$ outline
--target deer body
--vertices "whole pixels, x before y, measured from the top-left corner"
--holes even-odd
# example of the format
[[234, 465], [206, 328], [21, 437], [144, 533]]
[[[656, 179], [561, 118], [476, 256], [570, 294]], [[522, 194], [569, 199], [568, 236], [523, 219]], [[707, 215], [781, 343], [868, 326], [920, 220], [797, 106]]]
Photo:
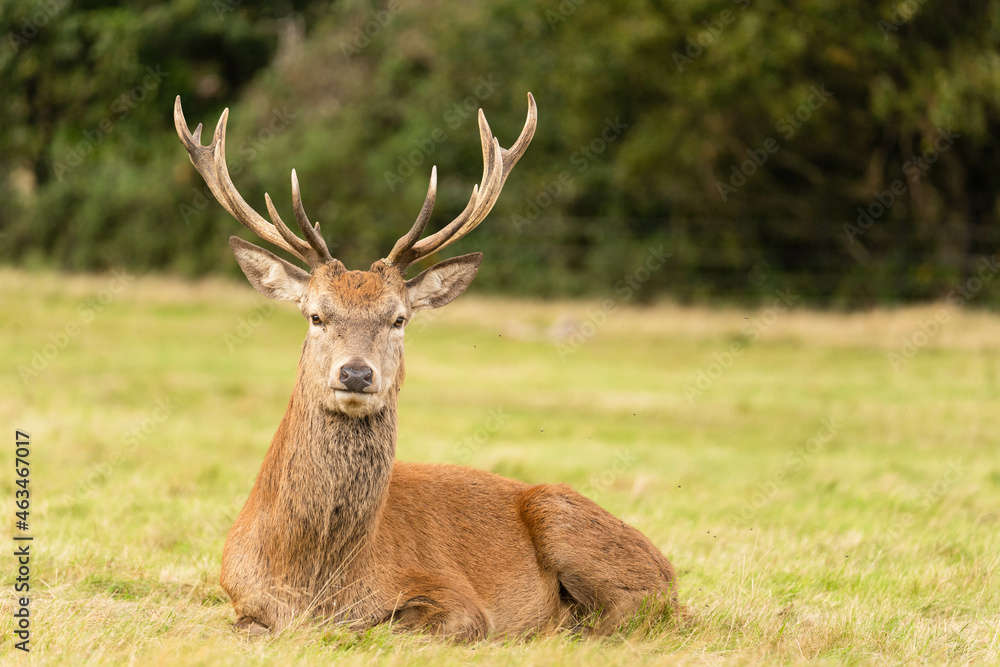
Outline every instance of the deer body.
[[444, 306], [465, 291], [483, 261], [480, 252], [445, 260], [406, 281], [406, 266], [452, 243], [479, 224], [493, 204], [511, 167], [524, 151], [535, 129], [534, 100], [529, 97], [529, 120], [512, 149], [501, 149], [480, 111], [485, 170], [465, 212], [441, 231], [419, 240], [435, 203], [436, 169], [419, 219], [388, 256], [365, 271], [349, 271], [329, 254], [324, 241], [303, 210], [294, 171], [292, 181], [296, 220], [306, 241], [289, 232], [266, 196], [272, 226], [253, 211], [233, 188], [225, 163], [225, 113], [208, 148], [200, 144], [200, 126], [190, 134], [177, 98], [174, 123], [194, 163], [222, 205], [253, 231], [312, 266], [311, 274], [235, 236], [229, 240], [238, 261], [253, 286], [268, 297], [295, 302], [310, 323], [289, 404], [246, 503], [228, 535], [224, 549], [221, 584], [234, 603], [238, 627], [256, 631], [279, 630], [298, 617], [317, 617], [361, 627], [391, 621], [402, 629], [421, 629], [466, 639], [537, 632], [594, 620], [596, 632], [607, 633], [637, 611], [647, 597], [676, 605], [675, 576], [670, 563], [647, 538], [565, 485], [530, 485], [465, 467], [396, 462], [397, 398], [404, 376], [402, 332], [416, 311]]
[[[222, 581], [240, 619], [252, 619], [270, 628], [281, 627], [298, 615], [309, 614], [364, 625], [381, 622], [395, 616], [400, 625], [419, 626], [425, 614], [437, 616], [436, 630], [451, 635], [482, 637], [492, 630], [516, 634], [553, 625], [560, 606], [555, 578], [539, 569], [532, 544], [516, 512], [516, 498], [526, 485], [480, 471], [450, 466], [394, 463], [383, 436], [393, 432], [392, 414], [362, 420], [372, 424], [328, 424], [345, 428], [320, 441], [316, 452], [297, 452], [280, 430], [274, 443], [290, 468], [285, 480], [264, 481], [269, 461], [227, 540], [223, 561]], [[262, 507], [282, 507], [282, 511], [264, 512]], [[301, 468], [295, 471], [294, 459], [302, 459]], [[306, 498], [321, 498], [322, 504], [302, 500]]]

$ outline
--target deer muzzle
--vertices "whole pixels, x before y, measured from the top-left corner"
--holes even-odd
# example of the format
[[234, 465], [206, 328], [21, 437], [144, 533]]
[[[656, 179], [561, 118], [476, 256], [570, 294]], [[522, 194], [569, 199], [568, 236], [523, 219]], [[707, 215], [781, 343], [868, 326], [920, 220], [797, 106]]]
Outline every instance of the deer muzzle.
[[330, 388], [339, 391], [362, 393], [378, 393], [380, 386], [379, 375], [365, 360], [358, 358], [352, 358], [339, 365], [335, 364], [330, 375], [329, 384]]

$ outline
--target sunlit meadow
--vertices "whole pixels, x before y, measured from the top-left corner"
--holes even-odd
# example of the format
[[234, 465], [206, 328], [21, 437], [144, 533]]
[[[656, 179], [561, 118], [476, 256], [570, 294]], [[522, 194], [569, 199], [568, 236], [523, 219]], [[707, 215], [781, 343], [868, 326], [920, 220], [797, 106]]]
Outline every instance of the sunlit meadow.
[[[32, 662], [168, 664], [370, 664], [540, 664], [1000, 662], [1000, 317], [941, 305], [847, 314], [729, 308], [637, 307], [622, 303], [509, 301], [470, 293], [444, 309], [418, 315], [407, 331], [407, 379], [400, 398], [399, 459], [467, 464], [531, 482], [568, 482], [646, 533], [677, 567], [688, 618], [598, 641], [563, 636], [462, 645], [380, 629], [358, 636], [340, 628], [304, 626], [255, 642], [232, 632], [233, 610], [217, 582], [224, 536], [247, 494], [289, 396], [306, 323], [292, 305], [267, 302], [244, 283], [103, 275], [85, 277], [5, 270], [0, 272], [0, 356], [5, 362], [0, 408], [10, 455], [0, 486], [14, 532], [14, 430], [31, 433]], [[14, 558], [6, 556], [0, 656], [22, 659], [12, 634]]]

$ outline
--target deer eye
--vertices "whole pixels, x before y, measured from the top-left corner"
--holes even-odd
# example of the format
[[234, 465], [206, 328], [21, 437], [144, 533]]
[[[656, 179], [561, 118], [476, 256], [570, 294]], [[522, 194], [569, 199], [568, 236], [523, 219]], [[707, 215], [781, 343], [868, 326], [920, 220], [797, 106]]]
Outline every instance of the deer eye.
[[393, 325], [395, 329], [396, 328], [401, 328], [405, 322], [405, 317], [403, 316], [399, 316], [395, 321]]
[[322, 324], [322, 320], [321, 319], [317, 314], [313, 314], [310, 319], [312, 324], [316, 325], [320, 325]]

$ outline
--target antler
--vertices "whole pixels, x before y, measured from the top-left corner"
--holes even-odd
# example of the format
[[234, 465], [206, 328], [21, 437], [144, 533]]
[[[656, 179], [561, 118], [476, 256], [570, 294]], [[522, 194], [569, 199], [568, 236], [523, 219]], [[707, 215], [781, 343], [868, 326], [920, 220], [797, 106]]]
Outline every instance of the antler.
[[228, 172], [225, 153], [225, 136], [229, 110], [224, 110], [216, 127], [212, 141], [207, 147], [201, 144], [202, 124], [198, 124], [192, 135], [183, 114], [180, 96], [175, 99], [174, 116], [175, 128], [190, 157], [191, 162], [202, 176], [215, 198], [232, 216], [262, 239], [288, 252], [307, 264], [310, 268], [314, 268], [333, 259], [321, 234], [319, 223], [310, 224], [303, 207], [296, 172], [292, 169], [291, 178], [294, 214], [299, 227], [305, 237], [305, 242], [293, 233], [283, 222], [274, 207], [269, 196], [265, 193], [265, 202], [273, 224], [266, 222], [255, 210], [249, 206], [236, 189]]
[[410, 231], [398, 240], [384, 262], [396, 266], [404, 273], [409, 265], [446, 247], [459, 240], [481, 223], [492, 209], [511, 170], [526, 150], [534, 134], [537, 123], [537, 110], [533, 96], [528, 92], [528, 112], [525, 124], [516, 142], [508, 149], [504, 149], [493, 135], [481, 108], [478, 117], [483, 150], [484, 170], [481, 183], [473, 188], [471, 199], [461, 214], [445, 227], [429, 237], [419, 240], [430, 218], [436, 198], [437, 173], [436, 167], [432, 168], [429, 187], [422, 209]]

